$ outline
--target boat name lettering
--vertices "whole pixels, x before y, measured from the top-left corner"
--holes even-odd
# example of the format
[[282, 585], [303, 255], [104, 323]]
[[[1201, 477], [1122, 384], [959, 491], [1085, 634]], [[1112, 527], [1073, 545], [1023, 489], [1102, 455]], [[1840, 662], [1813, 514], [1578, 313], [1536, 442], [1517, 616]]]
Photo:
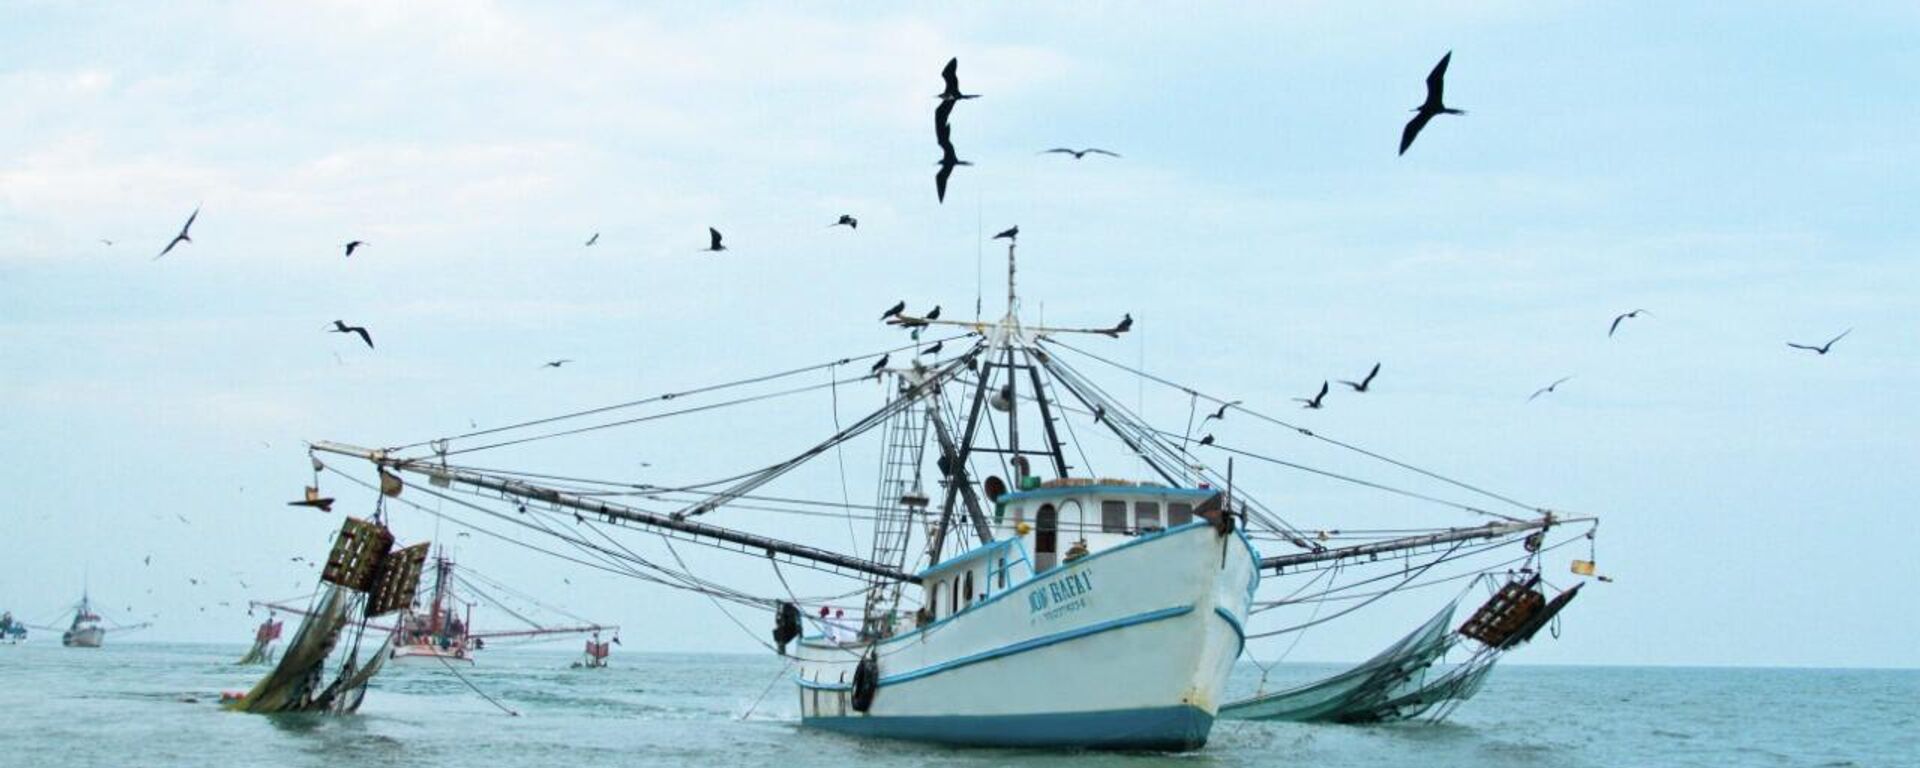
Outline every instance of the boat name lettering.
[[1028, 595], [1030, 613], [1038, 613], [1047, 609], [1051, 606], [1059, 606], [1083, 597], [1093, 590], [1090, 571], [1083, 570], [1067, 574], [1034, 588]]

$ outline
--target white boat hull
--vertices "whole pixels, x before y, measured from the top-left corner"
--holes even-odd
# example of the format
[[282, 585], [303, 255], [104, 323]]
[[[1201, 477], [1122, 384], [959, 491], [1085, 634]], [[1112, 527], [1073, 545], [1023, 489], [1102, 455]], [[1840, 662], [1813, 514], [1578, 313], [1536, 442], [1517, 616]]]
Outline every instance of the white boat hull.
[[389, 660], [397, 664], [412, 666], [424, 665], [437, 667], [442, 662], [461, 664], [470, 664], [474, 663], [470, 655], [459, 649], [442, 649], [435, 646], [423, 645], [399, 645], [394, 647]]
[[1195, 521], [1046, 571], [936, 623], [881, 642], [877, 649], [879, 681], [871, 707], [864, 713], [854, 711], [850, 701], [855, 666], [871, 646], [805, 638], [798, 647], [801, 708], [804, 725], [856, 734], [967, 745], [1182, 750], [1203, 746], [1217, 712], [1226, 680], [1243, 644], [1242, 628], [1258, 573], [1256, 552], [1241, 534], [1220, 534], [1206, 521]]
[[66, 647], [99, 648], [103, 644], [105, 630], [96, 626], [69, 630], [63, 634], [62, 642]]

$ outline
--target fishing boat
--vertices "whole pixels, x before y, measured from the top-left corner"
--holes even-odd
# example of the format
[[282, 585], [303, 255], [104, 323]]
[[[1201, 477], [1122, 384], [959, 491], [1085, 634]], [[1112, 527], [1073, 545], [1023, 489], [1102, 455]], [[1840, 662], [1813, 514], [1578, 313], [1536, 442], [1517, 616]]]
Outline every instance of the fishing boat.
[[28, 635], [28, 629], [26, 625], [15, 620], [11, 611], [0, 613], [0, 645], [13, 645], [25, 642]]
[[274, 643], [282, 636], [283, 624], [270, 610], [268, 617], [257, 627], [253, 643], [248, 652], [237, 663], [241, 665], [269, 664], [274, 658]]
[[[802, 725], [861, 736], [978, 746], [1184, 750], [1202, 747], [1224, 706], [1258, 720], [1260, 711], [1226, 699], [1227, 677], [1255, 640], [1290, 636], [1414, 588], [1504, 572], [1536, 576], [1520, 593], [1507, 590], [1488, 622], [1515, 627], [1549, 619], [1540, 568], [1547, 553], [1584, 539], [1590, 548], [1595, 520], [1534, 506], [1346, 442], [1079, 347], [1080, 339], [1117, 338], [1131, 329], [1132, 315], [1109, 327], [1029, 325], [1019, 314], [1015, 246], [1009, 242], [1005, 315], [968, 321], [893, 309], [882, 318], [912, 342], [880, 352], [385, 448], [316, 441], [310, 450], [317, 469], [324, 454], [371, 462], [377, 484], [331, 466], [325, 468], [376, 493], [376, 505], [392, 503], [475, 526], [512, 525], [521, 535], [571, 546], [568, 560], [704, 596], [725, 613], [748, 608], [773, 614], [770, 650], [789, 657]], [[597, 479], [584, 470], [517, 469], [478, 463], [479, 454], [761, 403], [786, 403], [803, 393], [831, 393], [836, 431], [781, 460], [705, 480]], [[1234, 459], [1442, 507], [1473, 522], [1359, 531], [1305, 527], [1276, 512], [1235, 474]], [[1513, 514], [1314, 466], [1192, 434], [1201, 407], [1279, 434], [1518, 508]], [[860, 505], [780, 481], [864, 438], [879, 441], [876, 499]], [[1102, 365], [1176, 393], [1189, 413], [1186, 431], [1153, 425], [1079, 366]], [[809, 543], [790, 534], [751, 531], [750, 513], [844, 518], [850, 536], [857, 521], [869, 534], [865, 547]], [[764, 564], [757, 587], [698, 573], [675, 543], [732, 551]], [[837, 410], [849, 387], [880, 381], [883, 402], [863, 415], [842, 421]], [[610, 531], [644, 532], [666, 547], [670, 562], [623, 545]], [[756, 450], [768, 441], [744, 435], [748, 421], [735, 418], [725, 431]], [[430, 509], [402, 495], [415, 488], [437, 504]], [[792, 378], [825, 372], [827, 383], [798, 384]], [[814, 535], [840, 538], [838, 520]], [[1591, 576], [1591, 552], [1573, 572]], [[1457, 700], [1478, 687], [1447, 689]], [[1322, 620], [1320, 605], [1344, 605]], [[860, 376], [853, 360], [875, 359]]]

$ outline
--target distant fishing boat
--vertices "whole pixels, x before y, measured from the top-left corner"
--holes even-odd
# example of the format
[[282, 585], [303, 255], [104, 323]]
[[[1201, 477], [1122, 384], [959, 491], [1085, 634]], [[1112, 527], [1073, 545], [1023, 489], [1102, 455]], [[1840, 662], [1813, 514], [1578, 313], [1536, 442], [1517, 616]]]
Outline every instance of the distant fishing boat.
[[270, 663], [274, 657], [273, 644], [282, 636], [283, 624], [270, 612], [268, 617], [257, 627], [254, 642], [249, 650], [237, 664], [248, 665]]
[[8, 611], [0, 615], [0, 645], [13, 645], [25, 642], [28, 635], [28, 629], [26, 625], [15, 621], [12, 612]]
[[[100, 648], [104, 642], [108, 628], [103, 622], [103, 618], [93, 610], [88, 594], [83, 590], [83, 597], [73, 608], [73, 617], [68, 627], [62, 632], [62, 646], [81, 648]], [[113, 627], [119, 631], [130, 631], [144, 628], [151, 625], [144, 623]]]

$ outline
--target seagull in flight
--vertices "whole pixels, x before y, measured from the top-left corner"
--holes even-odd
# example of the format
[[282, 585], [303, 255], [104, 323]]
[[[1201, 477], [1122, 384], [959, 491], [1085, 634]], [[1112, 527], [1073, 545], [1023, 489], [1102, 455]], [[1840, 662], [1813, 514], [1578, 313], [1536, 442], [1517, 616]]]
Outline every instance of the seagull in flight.
[[1242, 401], [1237, 400], [1232, 402], [1222, 403], [1217, 410], [1203, 418], [1203, 422], [1210, 420], [1224, 420], [1227, 410], [1232, 407], [1241, 404]]
[[350, 258], [354, 251], [366, 245], [363, 241], [355, 240], [344, 245], [345, 252], [345, 256]]
[[1321, 409], [1323, 406], [1322, 402], [1329, 390], [1328, 382], [1323, 381], [1323, 384], [1317, 395], [1310, 399], [1304, 398], [1295, 398], [1293, 400], [1304, 403], [1303, 408], [1312, 409]]
[[856, 218], [849, 214], [842, 214], [834, 224], [830, 225], [830, 227], [843, 225], [853, 229], [857, 230], [858, 222]]
[[1416, 114], [1405, 126], [1399, 148], [1399, 154], [1404, 155], [1421, 131], [1434, 116], [1442, 114], [1464, 115], [1465, 111], [1446, 107], [1443, 102], [1444, 77], [1450, 62], [1451, 50], [1436, 65], [1426, 79], [1427, 96], [1425, 102], [1413, 110]]
[[197, 217], [199, 206], [196, 207], [180, 231], [154, 259], [155, 260], [165, 256], [179, 244], [183, 242], [191, 244], [190, 229]]
[[544, 363], [542, 367], [549, 368], [560, 368], [564, 365], [574, 361], [571, 359], [559, 359]]
[[1017, 225], [1000, 232], [989, 239], [1008, 239], [1011, 241], [1017, 241], [1017, 237], [1019, 233], [1019, 228]]
[[1341, 379], [1341, 383], [1350, 387], [1357, 393], [1364, 393], [1369, 391], [1372, 380], [1376, 377], [1380, 370], [1380, 364], [1377, 362], [1372, 368], [1369, 374], [1358, 383]]
[[1564, 383], [1572, 378], [1572, 376], [1566, 376], [1559, 379], [1547, 386], [1535, 391], [1528, 399], [1529, 402], [1543, 395], [1555, 392], [1558, 386]]
[[957, 75], [957, 57], [951, 58], [942, 71], [942, 76], [945, 86], [943, 92], [936, 96], [947, 104], [959, 100], [978, 98], [980, 94], [967, 94], [961, 92]]
[[328, 332], [339, 333], [352, 333], [357, 334], [370, 349], [374, 349], [374, 344], [367, 329], [361, 326], [350, 326], [339, 320], [335, 320], [333, 326]]
[[1615, 333], [1625, 319], [1636, 318], [1644, 314], [1651, 316], [1649, 311], [1642, 309], [1636, 309], [1629, 312], [1618, 315], [1614, 318], [1611, 324], [1608, 336], [1613, 337]]
[[1816, 346], [1805, 345], [1789, 342], [1788, 346], [1799, 349], [1813, 351], [1820, 355], [1827, 355], [1833, 344], [1850, 334], [1852, 328], [1850, 328], [1822, 345]]
[[1122, 320], [1117, 325], [1110, 329], [1102, 330], [1098, 332], [1113, 338], [1117, 338], [1121, 334], [1129, 331], [1133, 323], [1133, 319], [1129, 313], [1126, 313]]
[[584, 243], [584, 247], [590, 247], [596, 244], [600, 236], [600, 233], [596, 232], [591, 235], [591, 237]]
[[710, 226], [709, 230], [710, 238], [710, 246], [703, 251], [710, 252], [719, 252], [727, 249], [722, 243], [722, 234]]
[[1118, 158], [1122, 157], [1117, 153], [1102, 149], [1091, 147], [1077, 150], [1064, 147], [1056, 147], [1041, 152], [1038, 154], [1071, 154], [1076, 161], [1082, 159], [1088, 154], [1095, 154]]

